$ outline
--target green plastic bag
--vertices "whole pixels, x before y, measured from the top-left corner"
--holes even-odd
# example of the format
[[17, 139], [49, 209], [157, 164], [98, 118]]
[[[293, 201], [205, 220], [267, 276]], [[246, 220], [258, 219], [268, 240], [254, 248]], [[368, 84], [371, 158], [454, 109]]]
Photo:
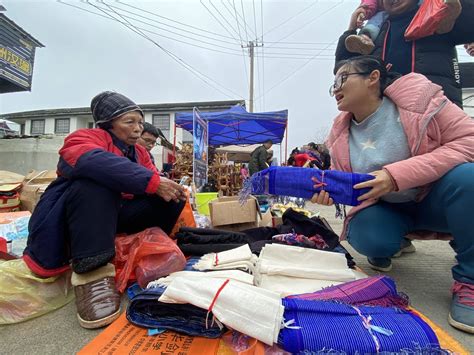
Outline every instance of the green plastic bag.
[[55, 277], [45, 278], [40, 278], [31, 272], [22, 259], [18, 259], [7, 261], [0, 261], [0, 324], [10, 324], [25, 321], [39, 316], [59, 308], [70, 302], [74, 297], [73, 289], [70, 282], [71, 273], [67, 272]]

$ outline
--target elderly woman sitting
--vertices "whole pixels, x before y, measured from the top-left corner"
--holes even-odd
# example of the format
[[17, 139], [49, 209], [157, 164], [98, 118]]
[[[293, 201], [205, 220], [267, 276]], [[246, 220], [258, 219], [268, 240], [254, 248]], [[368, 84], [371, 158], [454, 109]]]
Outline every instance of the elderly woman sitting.
[[115, 270], [110, 262], [115, 255], [114, 240], [116, 233], [135, 233], [154, 226], [161, 227], [167, 234], [171, 231], [184, 205], [185, 193], [181, 186], [172, 181], [160, 176], [145, 148], [136, 144], [143, 130], [144, 118], [142, 110], [133, 101], [118, 93], [108, 91], [99, 94], [92, 99], [91, 106], [92, 115], [98, 128], [78, 130], [68, 136], [59, 152], [60, 157], [57, 169], [58, 178], [45, 191], [30, 220], [28, 244], [24, 254], [24, 260], [33, 272], [44, 277], [53, 276], [73, 268], [72, 283], [75, 290], [79, 323], [86, 328], [97, 328], [111, 323], [120, 314], [120, 297], [115, 288], [114, 280]]

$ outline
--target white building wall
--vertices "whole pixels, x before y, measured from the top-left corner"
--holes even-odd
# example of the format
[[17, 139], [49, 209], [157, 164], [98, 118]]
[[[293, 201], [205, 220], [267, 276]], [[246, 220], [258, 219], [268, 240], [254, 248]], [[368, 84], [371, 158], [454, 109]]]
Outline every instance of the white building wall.
[[47, 134], [54, 134], [55, 132], [54, 133], [55, 126], [55, 122], [54, 118], [48, 118], [46, 119], [45, 120], [45, 129], [44, 133]]

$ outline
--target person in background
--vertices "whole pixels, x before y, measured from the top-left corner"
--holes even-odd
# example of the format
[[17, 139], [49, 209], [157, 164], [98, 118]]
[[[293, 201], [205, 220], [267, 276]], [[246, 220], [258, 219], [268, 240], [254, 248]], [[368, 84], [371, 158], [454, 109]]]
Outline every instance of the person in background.
[[[452, 327], [474, 334], [474, 220], [471, 215], [474, 208], [474, 120], [445, 96], [441, 87], [433, 83], [421, 74], [411, 73], [392, 81], [387, 72], [385, 63], [375, 56], [361, 56], [337, 63], [334, 83], [330, 88], [331, 96], [335, 97], [340, 114], [335, 119], [326, 144], [330, 150], [333, 169], [347, 172], [370, 173], [375, 179], [355, 185], [354, 189], [369, 188], [368, 192], [359, 197], [360, 205], [351, 209], [345, 220], [341, 238], [346, 238], [353, 248], [366, 257], [371, 267], [377, 270], [387, 272], [392, 268], [391, 257], [412, 244], [404, 236], [420, 236], [420, 230], [430, 234], [437, 239], [450, 235], [453, 239], [457, 263], [452, 269], [454, 279], [451, 308], [448, 320]], [[333, 202], [329, 194], [323, 191], [314, 195], [312, 201], [329, 206]]]
[[249, 172], [247, 166], [244, 164], [242, 164], [240, 171], [242, 181], [244, 181], [248, 179], [249, 177]]
[[145, 148], [148, 152], [150, 156], [150, 158], [154, 165], [155, 165], [155, 161], [153, 155], [152, 156], [151, 151], [157, 144], [157, 140], [160, 136], [159, 130], [153, 125], [151, 123], [145, 122], [143, 124], [143, 130], [141, 135], [137, 142], [139, 144]]
[[271, 140], [267, 140], [260, 146], [255, 149], [251, 154], [249, 165], [249, 170], [250, 176], [256, 173], [269, 167], [267, 160], [268, 156], [268, 150], [272, 147], [273, 143]]
[[317, 150], [321, 158], [322, 168], [323, 170], [327, 170], [330, 169], [331, 161], [329, 152], [327, 148], [324, 144], [317, 144]]
[[[358, 13], [357, 18], [357, 27], [361, 28], [358, 34], [348, 36], [345, 40], [345, 45], [347, 50], [353, 53], [370, 54], [373, 50], [375, 46], [373, 41], [377, 38], [381, 27], [388, 17], [388, 13], [384, 11], [383, 0], [362, 0], [360, 5], [356, 12]], [[442, 21], [438, 25], [436, 32], [438, 34], [443, 34], [451, 31], [461, 11], [461, 5], [459, 0], [444, 0], [447, 6], [447, 10]], [[364, 20], [368, 20], [365, 26], [362, 27]], [[418, 3], [420, 6], [423, 0], [419, 0]]]
[[464, 45], [464, 46], [466, 50], [467, 54], [473, 57], [474, 57], [474, 42], [470, 43], [468, 43]]
[[28, 240], [23, 259], [32, 272], [42, 277], [50, 277], [72, 269], [72, 278], [76, 299], [77, 315], [80, 325], [85, 328], [97, 328], [109, 324], [120, 315], [120, 296], [114, 284], [115, 268], [111, 263], [115, 253], [115, 234], [120, 233], [134, 234], [150, 227], [159, 227], [166, 233], [170, 233], [183, 209], [186, 198], [185, 188], [160, 175], [150, 158], [148, 151], [137, 143], [142, 135], [144, 120], [142, 109], [131, 100], [116, 92], [106, 91], [95, 96], [91, 102], [91, 113], [98, 128], [77, 130], [65, 138], [64, 144], [59, 153], [60, 157], [57, 168], [58, 178], [48, 186], [30, 218]]
[[[458, 63], [456, 45], [474, 42], [474, 34], [472, 22], [474, 15], [474, 0], [460, 0], [462, 10], [456, 21], [452, 30], [442, 35], [436, 34], [413, 41], [406, 41], [404, 36], [407, 28], [418, 10], [418, 0], [383, 0], [383, 5], [388, 17], [384, 22], [378, 35], [375, 39], [372, 54], [382, 59], [389, 66], [390, 70], [404, 75], [413, 72], [425, 75], [428, 79], [442, 87], [448, 99], [462, 107], [462, 94], [458, 69]], [[360, 7], [352, 15], [348, 30], [343, 33], [339, 39], [336, 51], [336, 62], [359, 55], [347, 50], [345, 43], [346, 38], [351, 35], [356, 35], [358, 26], [357, 19], [360, 14]]]

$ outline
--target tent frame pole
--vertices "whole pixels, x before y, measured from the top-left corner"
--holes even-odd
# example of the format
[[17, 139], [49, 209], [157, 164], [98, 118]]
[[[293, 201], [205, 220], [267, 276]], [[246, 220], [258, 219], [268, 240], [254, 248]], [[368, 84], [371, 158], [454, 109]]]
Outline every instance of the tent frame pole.
[[[176, 160], [176, 123], [174, 123], [174, 129], [173, 136], [174, 134], [173, 141], [173, 159], [172, 164], [174, 164]], [[171, 174], [172, 180], [174, 177], [174, 169], [172, 169], [172, 176]]]

